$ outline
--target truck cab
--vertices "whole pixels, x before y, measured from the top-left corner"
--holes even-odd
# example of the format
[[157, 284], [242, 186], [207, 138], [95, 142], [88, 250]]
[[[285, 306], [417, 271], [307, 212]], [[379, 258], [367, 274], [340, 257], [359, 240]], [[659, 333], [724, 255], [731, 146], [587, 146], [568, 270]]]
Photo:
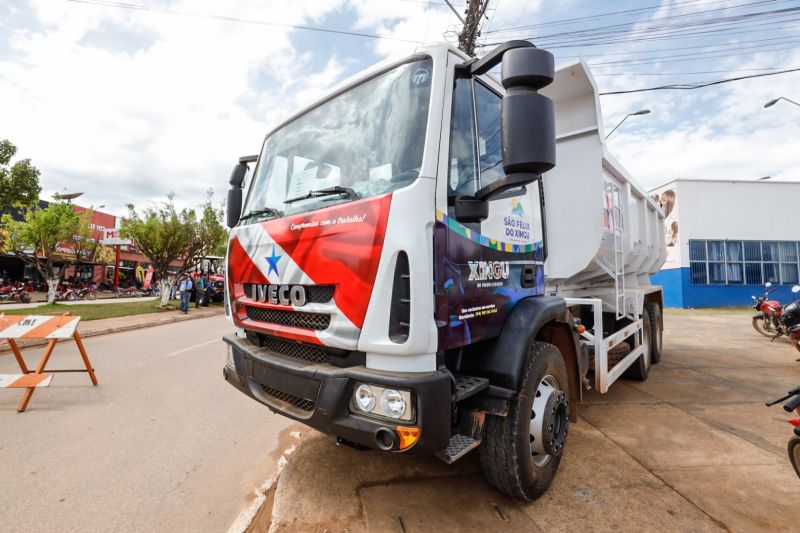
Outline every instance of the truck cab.
[[[260, 155], [241, 158], [230, 177], [228, 224], [232, 228], [227, 253], [225, 310], [235, 329], [225, 339], [228, 356], [223, 375], [231, 385], [272, 410], [337, 438], [338, 442], [395, 453], [433, 453], [451, 463], [479, 446], [484, 472], [496, 488], [527, 501], [542, 494], [555, 476], [589, 364], [588, 355], [593, 345], [582, 336], [580, 316], [561, 294], [545, 293], [547, 242], [544, 174], [556, 164], [556, 129], [553, 101], [539, 92], [554, 78], [553, 55], [524, 41], [511, 41], [478, 61], [445, 44], [421, 46], [413, 55], [371, 68], [284, 122], [266, 136]], [[628, 334], [644, 340], [641, 323]], [[501, 81], [488, 73], [500, 64]]]

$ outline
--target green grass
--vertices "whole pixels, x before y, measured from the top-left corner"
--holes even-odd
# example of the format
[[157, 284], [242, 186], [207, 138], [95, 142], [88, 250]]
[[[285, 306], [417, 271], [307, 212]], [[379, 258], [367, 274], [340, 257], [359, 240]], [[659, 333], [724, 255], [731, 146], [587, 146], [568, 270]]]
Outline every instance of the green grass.
[[177, 308], [169, 306], [164, 309], [158, 307], [159, 300], [147, 300], [132, 302], [101, 304], [66, 305], [62, 304], [43, 305], [26, 309], [14, 309], [4, 310], [0, 306], [0, 313], [11, 315], [26, 315], [30, 314], [43, 315], [58, 315], [67, 312], [80, 317], [83, 321], [153, 313], [158, 313], [175, 310]]

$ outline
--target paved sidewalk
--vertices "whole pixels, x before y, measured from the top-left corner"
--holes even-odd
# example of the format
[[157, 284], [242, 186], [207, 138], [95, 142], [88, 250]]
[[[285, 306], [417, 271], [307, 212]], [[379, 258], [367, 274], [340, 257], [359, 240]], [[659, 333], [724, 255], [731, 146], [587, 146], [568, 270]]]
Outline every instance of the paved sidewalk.
[[[224, 307], [210, 307], [197, 309], [191, 307], [188, 315], [184, 315], [178, 310], [110, 318], [87, 321], [83, 321], [79, 324], [78, 331], [82, 338], [138, 329], [195, 319], [210, 317], [224, 313]], [[17, 344], [22, 348], [46, 345], [46, 340], [18, 340]], [[10, 353], [10, 348], [8, 344], [0, 341], [0, 354], [6, 352]], [[74, 309], [69, 311], [76, 316], [80, 316], [80, 309]]]

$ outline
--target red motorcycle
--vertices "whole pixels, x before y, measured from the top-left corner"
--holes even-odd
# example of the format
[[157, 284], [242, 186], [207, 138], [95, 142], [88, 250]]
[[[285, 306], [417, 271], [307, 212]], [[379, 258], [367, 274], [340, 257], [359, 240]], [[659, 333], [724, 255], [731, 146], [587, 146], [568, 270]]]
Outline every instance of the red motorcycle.
[[[800, 418], [794, 418], [787, 421], [794, 427], [794, 436], [788, 441], [787, 449], [790, 461], [796, 473], [800, 478]], [[771, 406], [790, 399], [783, 407], [785, 411], [791, 413], [795, 410], [800, 416], [800, 385], [789, 391], [787, 395], [772, 402], [767, 402], [766, 406]]]
[[774, 292], [778, 287], [770, 289], [772, 283], [768, 282], [765, 284], [766, 290], [762, 297], [751, 296], [754, 302], [753, 307], [759, 312], [752, 319], [753, 328], [762, 335], [769, 337], [773, 339], [787, 333], [781, 319], [783, 308], [779, 301], [768, 299], [770, 293]]

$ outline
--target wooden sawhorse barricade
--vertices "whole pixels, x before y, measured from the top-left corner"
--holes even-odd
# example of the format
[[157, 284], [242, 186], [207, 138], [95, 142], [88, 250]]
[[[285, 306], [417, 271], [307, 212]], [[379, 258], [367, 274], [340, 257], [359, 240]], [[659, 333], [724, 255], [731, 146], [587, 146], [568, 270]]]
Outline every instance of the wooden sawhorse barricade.
[[[36, 388], [49, 386], [55, 372], [87, 372], [95, 387], [98, 382], [77, 328], [81, 316], [72, 316], [68, 313], [59, 316], [27, 315], [8, 316], [0, 313], [0, 341], [4, 339], [8, 342], [19, 366], [23, 374], [0, 374], [0, 388], [25, 388], [26, 390], [17, 408], [17, 412], [24, 412]], [[43, 373], [58, 341], [73, 338], [78, 348], [86, 369], [74, 369], [52, 370], [48, 374]], [[16, 343], [19, 339], [44, 339], [48, 341], [45, 351], [35, 371], [29, 370]]]

